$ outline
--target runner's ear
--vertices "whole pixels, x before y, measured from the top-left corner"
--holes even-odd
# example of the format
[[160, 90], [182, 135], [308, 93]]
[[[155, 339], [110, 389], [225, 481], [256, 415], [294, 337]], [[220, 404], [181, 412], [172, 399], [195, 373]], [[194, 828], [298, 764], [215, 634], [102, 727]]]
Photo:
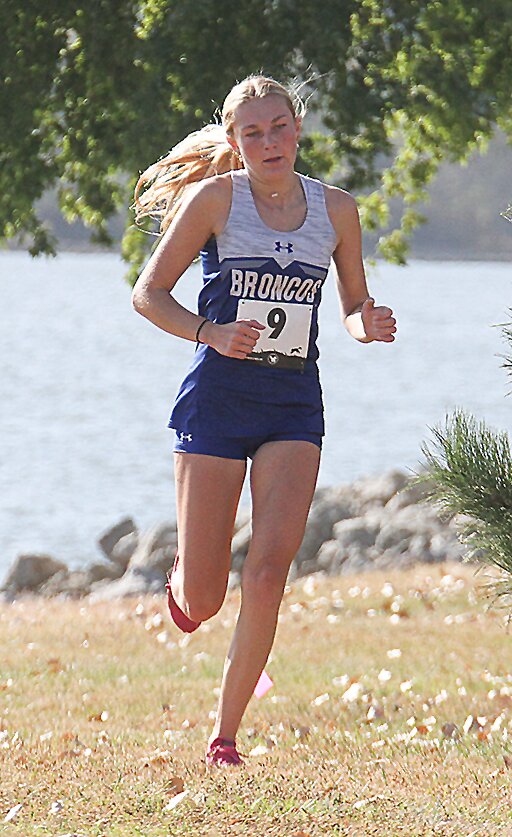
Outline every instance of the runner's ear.
[[226, 137], [227, 141], [235, 153], [239, 154], [239, 149], [238, 145], [234, 139], [230, 134], [226, 134]]

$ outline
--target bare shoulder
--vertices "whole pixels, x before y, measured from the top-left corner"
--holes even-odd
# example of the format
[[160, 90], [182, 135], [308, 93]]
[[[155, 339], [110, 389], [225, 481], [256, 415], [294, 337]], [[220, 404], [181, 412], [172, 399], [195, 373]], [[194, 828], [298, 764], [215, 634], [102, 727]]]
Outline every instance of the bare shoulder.
[[353, 196], [348, 192], [338, 187], [332, 186], [327, 184], [323, 184], [327, 211], [332, 224], [337, 236], [338, 246], [346, 245], [347, 240], [360, 240], [360, 227], [359, 216], [356, 202]]
[[187, 188], [182, 208], [183, 212], [191, 214], [195, 212], [206, 213], [211, 220], [213, 233], [218, 234], [225, 226], [231, 205], [232, 195], [232, 183], [230, 173], [205, 178], [198, 183], [192, 184]]
[[324, 191], [327, 210], [332, 223], [336, 230], [340, 230], [346, 227], [349, 222], [358, 222], [358, 213], [356, 200], [350, 193], [338, 187], [328, 185], [324, 183]]
[[186, 196], [186, 204], [193, 202], [196, 204], [202, 204], [207, 203], [211, 205], [217, 204], [220, 206], [227, 201], [231, 202], [231, 180], [230, 171], [226, 174], [218, 174], [211, 177], [207, 177], [197, 183], [193, 183], [187, 187]]

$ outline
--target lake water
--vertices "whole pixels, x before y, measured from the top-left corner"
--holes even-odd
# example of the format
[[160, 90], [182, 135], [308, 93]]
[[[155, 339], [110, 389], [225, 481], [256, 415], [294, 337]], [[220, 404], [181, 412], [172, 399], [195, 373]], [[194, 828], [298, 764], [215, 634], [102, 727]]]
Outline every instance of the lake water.
[[[174, 517], [172, 446], [173, 432], [166, 428], [171, 403], [194, 352], [194, 345], [165, 334], [132, 311], [122, 260], [114, 254], [62, 254], [55, 260], [33, 260], [25, 253], [0, 253], [1, 302], [0, 307], [0, 578], [19, 551], [42, 550], [76, 567], [98, 557], [96, 540], [104, 529], [129, 513], [141, 528]], [[341, 324], [332, 276], [328, 280], [320, 312], [320, 366], [326, 406], [327, 431], [319, 480], [320, 485], [339, 484], [394, 467], [416, 470], [422, 461], [421, 444], [455, 407], [464, 407], [496, 428], [512, 431], [512, 402], [506, 395], [509, 385], [498, 355], [506, 350], [500, 329], [491, 327], [506, 320], [511, 302], [511, 266], [505, 263], [447, 262], [415, 262], [404, 268], [383, 264], [369, 274], [369, 286], [377, 302], [393, 307], [399, 326], [396, 343], [363, 345], [351, 339]], [[195, 265], [180, 282], [177, 296], [192, 308], [201, 281]]]

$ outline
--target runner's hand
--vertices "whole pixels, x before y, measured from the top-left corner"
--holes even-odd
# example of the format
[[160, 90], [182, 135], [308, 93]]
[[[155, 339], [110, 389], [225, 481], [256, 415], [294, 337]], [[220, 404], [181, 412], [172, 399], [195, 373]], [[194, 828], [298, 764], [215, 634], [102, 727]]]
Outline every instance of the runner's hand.
[[266, 327], [256, 320], [241, 320], [225, 324], [211, 323], [203, 328], [204, 341], [222, 355], [239, 359], [245, 359], [252, 351], [259, 337], [259, 332]]
[[379, 306], [375, 307], [375, 300], [370, 297], [364, 303], [362, 307], [361, 314], [363, 324], [366, 335], [373, 340], [385, 342], [393, 342], [395, 338], [394, 334], [396, 331], [396, 320], [394, 319], [392, 310], [385, 306]]

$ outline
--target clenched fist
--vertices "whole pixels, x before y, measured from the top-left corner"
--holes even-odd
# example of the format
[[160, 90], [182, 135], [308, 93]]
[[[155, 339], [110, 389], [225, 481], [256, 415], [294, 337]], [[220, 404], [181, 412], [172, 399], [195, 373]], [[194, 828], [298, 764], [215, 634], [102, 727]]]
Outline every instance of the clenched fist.
[[394, 319], [392, 310], [385, 306], [375, 306], [375, 300], [370, 297], [364, 303], [361, 310], [361, 316], [366, 336], [373, 340], [385, 342], [393, 342], [396, 329], [396, 320]]
[[245, 359], [253, 350], [259, 337], [259, 332], [265, 329], [264, 325], [255, 320], [238, 320], [234, 322], [223, 324], [218, 324], [211, 322], [206, 324], [201, 333], [203, 341], [222, 355], [239, 359]]

